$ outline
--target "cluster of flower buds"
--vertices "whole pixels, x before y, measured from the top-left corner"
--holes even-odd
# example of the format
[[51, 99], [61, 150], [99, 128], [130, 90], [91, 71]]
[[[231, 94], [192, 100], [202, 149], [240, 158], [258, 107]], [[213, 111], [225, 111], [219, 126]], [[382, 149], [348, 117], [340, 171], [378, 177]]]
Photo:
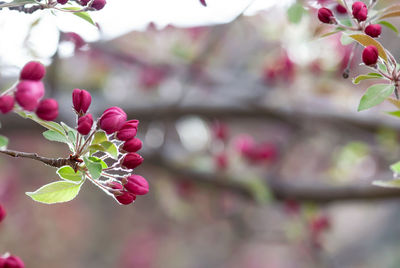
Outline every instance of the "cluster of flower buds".
[[[86, 6], [89, 4], [90, 4], [89, 7], [90, 7], [96, 10], [100, 10], [103, 9], [106, 4], [106, 0], [92, 0], [94, 1], [88, 0], [79, 0], [76, 2], [82, 6]], [[57, 0], [57, 4], [58, 3], [62, 5], [66, 4], [70, 0]]]
[[107, 173], [102, 175], [111, 179], [104, 184], [120, 203], [126, 205], [131, 203], [135, 200], [137, 195], [144, 195], [148, 193], [149, 189], [148, 181], [141, 176], [129, 173], [142, 163], [144, 159], [136, 152], [142, 148], [142, 141], [136, 137], [139, 121], [137, 120], [127, 120], [127, 115], [120, 107], [111, 107], [105, 110], [97, 122], [94, 131], [93, 128], [94, 122], [91, 114], [87, 112], [91, 103], [91, 96], [88, 91], [79, 89], [74, 89], [72, 96], [74, 110], [78, 116], [77, 125], [77, 131], [82, 135], [92, 135], [99, 131], [103, 130], [109, 136], [111, 141], [118, 145], [120, 157], [118, 158], [118, 162], [114, 164], [112, 168], [108, 169], [109, 173], [115, 170], [128, 173], [124, 178]]
[[58, 115], [58, 104], [56, 100], [52, 99], [42, 99], [45, 93], [45, 89], [41, 80], [44, 76], [46, 71], [44, 66], [40, 62], [32, 61], [26, 64], [21, 71], [19, 81], [14, 91], [14, 95], [8, 94], [0, 96], [0, 111], [4, 114], [8, 113], [14, 109], [15, 100], [22, 109], [30, 112], [34, 111], [39, 118], [49, 121], [56, 119]]
[[0, 258], [0, 268], [24, 268], [25, 266], [24, 262], [19, 257], [12, 255], [7, 254], [1, 257]]
[[[366, 23], [360, 23], [366, 21], [368, 17], [368, 9], [365, 3], [361, 2], [362, 1], [358, 1], [353, 3], [351, 12], [352, 17], [357, 21], [359, 29], [363, 31], [368, 35], [374, 38], [379, 37], [382, 29], [380, 24], [372, 24], [366, 25]], [[337, 24], [338, 22], [331, 9], [323, 7], [318, 10], [318, 18], [321, 22], [329, 24]], [[347, 10], [343, 5], [337, 4], [335, 9], [338, 14], [346, 14]]]

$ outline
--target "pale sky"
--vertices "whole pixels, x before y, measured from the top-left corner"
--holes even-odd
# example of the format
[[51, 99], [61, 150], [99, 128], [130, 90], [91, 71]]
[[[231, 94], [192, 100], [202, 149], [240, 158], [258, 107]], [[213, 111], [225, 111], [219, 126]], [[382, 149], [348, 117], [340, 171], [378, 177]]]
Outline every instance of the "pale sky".
[[[24, 46], [24, 41], [29, 43], [29, 46], [33, 47], [38, 54], [38, 58], [45, 58], [54, 53], [58, 38], [57, 27], [64, 31], [71, 31], [76, 32], [82, 36], [88, 41], [94, 41], [100, 38], [105, 39], [111, 39], [135, 29], [139, 30], [144, 29], [149, 22], [155, 22], [158, 27], [163, 27], [170, 23], [179, 26], [189, 26], [220, 23], [228, 22], [237, 16], [251, 3], [245, 14], [250, 15], [258, 11], [266, 9], [274, 5], [288, 6], [292, 0], [207, 0], [208, 7], [203, 7], [198, 0], [108, 0], [107, 4], [103, 10], [90, 13], [93, 19], [100, 24], [102, 31], [101, 36], [97, 28], [71, 14], [62, 12], [56, 12], [57, 16], [52, 15], [49, 10], [38, 11], [33, 14], [23, 14], [16, 11], [9, 11], [5, 9], [0, 11], [0, 34], [1, 38], [0, 47], [0, 62], [21, 66], [28, 60], [31, 55], [21, 55], [21, 51]], [[42, 18], [28, 39], [26, 37], [30, 24], [38, 18]]]

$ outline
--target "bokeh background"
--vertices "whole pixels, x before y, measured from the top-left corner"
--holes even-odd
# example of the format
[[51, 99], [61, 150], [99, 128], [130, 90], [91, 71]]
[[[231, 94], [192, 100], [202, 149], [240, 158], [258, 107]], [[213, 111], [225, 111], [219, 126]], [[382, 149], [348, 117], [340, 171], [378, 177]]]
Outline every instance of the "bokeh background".
[[[299, 18], [290, 14], [296, 7], [293, 1], [209, 1], [206, 8], [196, 1], [153, 1], [144, 4], [133, 1], [113, 1], [93, 16], [100, 29], [69, 14], [52, 14], [40, 11], [30, 15], [3, 10], [0, 20], [1, 41], [0, 46], [1, 87], [5, 89], [17, 79], [20, 68], [29, 60], [40, 60], [48, 66], [45, 81], [47, 94], [60, 102], [59, 120], [75, 126], [71, 95], [73, 88], [87, 89], [93, 96], [91, 112], [98, 117], [108, 106], [121, 106], [130, 118], [140, 120], [139, 137], [145, 142], [141, 153], [146, 161], [136, 170], [150, 182], [150, 193], [137, 199], [134, 205], [121, 206], [88, 181], [76, 199], [65, 204], [47, 205], [36, 203], [24, 194], [56, 179], [55, 170], [32, 160], [0, 156], [0, 201], [8, 211], [7, 219], [0, 224], [0, 253], [8, 251], [21, 257], [28, 267], [122, 267], [127, 268], [168, 267], [232, 267], [267, 268], [306, 267], [399, 267], [400, 207], [397, 198], [350, 198], [357, 189], [370, 189], [372, 180], [387, 180], [393, 177], [388, 166], [399, 160], [399, 121], [382, 112], [396, 110], [389, 102], [357, 114], [358, 102], [370, 82], [366, 81], [356, 86], [351, 83], [351, 78], [368, 70], [360, 64], [361, 47], [356, 47], [351, 58], [353, 43], [344, 46], [339, 34], [321, 38], [330, 29], [316, 20], [316, 8], [322, 5], [334, 7], [336, 1], [298, 1], [307, 8]], [[66, 145], [49, 142], [42, 137], [43, 128], [13, 114], [1, 117], [1, 134], [10, 137], [9, 148], [54, 157], [66, 157], [69, 153]], [[399, 57], [397, 34], [384, 28], [380, 41]], [[342, 198], [331, 195], [330, 189], [350, 192]], [[345, 68], [350, 69], [350, 78], [342, 79]], [[396, 1], [379, 1], [382, 7]]]

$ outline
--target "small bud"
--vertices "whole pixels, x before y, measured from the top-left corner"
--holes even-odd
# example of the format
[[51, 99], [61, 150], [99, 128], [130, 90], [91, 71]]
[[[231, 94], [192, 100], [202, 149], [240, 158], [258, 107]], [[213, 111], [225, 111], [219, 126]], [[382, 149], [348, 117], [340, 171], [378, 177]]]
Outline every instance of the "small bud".
[[10, 255], [9, 257], [5, 258], [3, 267], [6, 268], [23, 268], [25, 267], [24, 263], [20, 258], [16, 256]]
[[335, 8], [338, 13], [341, 14], [346, 14], [347, 12], [346, 8], [342, 5], [341, 4], [337, 4]]
[[323, 7], [318, 10], [318, 18], [321, 22], [325, 23], [329, 23], [328, 24], [333, 22], [334, 16], [331, 10]]
[[41, 119], [48, 121], [51, 121], [56, 119], [58, 115], [58, 103], [56, 100], [52, 99], [43, 99], [39, 104], [36, 111], [36, 115]]
[[125, 122], [127, 118], [126, 114], [121, 108], [117, 107], [112, 107], [104, 111], [99, 121], [100, 128], [104, 130], [107, 134], [111, 134], [119, 130]]
[[375, 46], [371, 45], [366, 47], [365, 48], [362, 53], [362, 59], [365, 65], [371, 66], [376, 64], [379, 56], [378, 50]]
[[359, 1], [354, 3], [353, 2], [352, 9], [352, 13], [354, 18], [361, 22], [366, 20], [368, 15], [368, 11], [367, 7], [364, 2]]
[[370, 36], [374, 38], [378, 37], [381, 33], [382, 28], [381, 25], [377, 24], [370, 24], [372, 25], [368, 25], [365, 29], [365, 33]]
[[85, 6], [91, 1], [89, 0], [80, 0], [79, 3], [80, 5]]
[[85, 90], [78, 89], [74, 89], [72, 94], [73, 106], [76, 112], [81, 116], [86, 113], [91, 103], [91, 96], [89, 92]]
[[133, 138], [127, 141], [123, 144], [122, 149], [127, 152], [136, 152], [142, 148], [142, 141], [140, 139], [136, 138]]
[[106, 0], [94, 0], [91, 6], [92, 7], [97, 10], [99, 10], [103, 9], [106, 4]]
[[143, 159], [139, 154], [135, 153], [128, 153], [122, 160], [121, 166], [128, 169], [133, 169], [140, 165], [143, 161]]
[[9, 113], [14, 107], [14, 97], [9, 95], [5, 95], [0, 97], [0, 112], [4, 114]]
[[136, 197], [135, 195], [127, 191], [120, 191], [123, 193], [120, 195], [114, 195], [118, 202], [124, 205], [126, 205], [130, 204], [135, 201]]
[[66, 4], [68, 1], [69, 0], [57, 0], [58, 3], [62, 5]]
[[148, 193], [149, 191], [149, 185], [146, 179], [139, 175], [132, 175], [128, 177], [126, 177], [124, 185], [125, 189], [133, 194], [138, 195], [144, 195]]
[[126, 122], [125, 122], [117, 133], [117, 138], [122, 141], [126, 141], [131, 139], [135, 137], [137, 133], [137, 130], [139, 122], [138, 120], [130, 120]]
[[46, 72], [44, 65], [39, 62], [35, 61], [30, 61], [32, 62], [28, 62], [22, 69], [20, 75], [20, 80], [32, 80], [37, 81], [41, 80], [44, 76]]
[[34, 111], [36, 108], [38, 104], [40, 99], [44, 96], [44, 86], [42, 82], [40, 81], [35, 81], [23, 80], [17, 85], [17, 89], [15, 93], [15, 98], [18, 104], [25, 110], [30, 111]]
[[1, 222], [3, 221], [7, 214], [5, 209], [0, 203], [0, 222]]
[[91, 114], [86, 114], [78, 119], [78, 123], [77, 130], [80, 134], [85, 135], [89, 134], [90, 130], [91, 131], [93, 123], [93, 119]]

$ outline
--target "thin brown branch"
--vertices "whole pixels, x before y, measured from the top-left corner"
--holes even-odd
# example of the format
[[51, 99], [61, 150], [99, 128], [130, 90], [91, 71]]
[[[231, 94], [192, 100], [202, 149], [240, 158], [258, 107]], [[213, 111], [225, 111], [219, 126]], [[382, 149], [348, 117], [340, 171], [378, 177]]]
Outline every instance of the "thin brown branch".
[[[295, 200], [301, 202], [307, 202], [326, 203], [350, 201], [366, 201], [400, 198], [400, 189], [383, 188], [367, 184], [362, 184], [342, 186], [334, 186], [316, 183], [310, 184], [311, 183], [291, 184], [282, 182], [279, 180], [270, 180], [274, 182], [266, 186], [277, 200]], [[231, 191], [251, 200], [255, 200], [255, 194], [252, 189], [248, 184], [234, 180], [223, 174], [215, 174], [195, 171], [185, 168], [178, 167], [174, 164], [166, 161], [161, 158], [153, 156], [146, 156], [144, 164], [163, 169], [173, 175], [170, 178], [181, 181], [188, 181], [208, 187]]]
[[76, 162], [74, 161], [70, 158], [49, 158], [40, 156], [36, 153], [30, 153], [22, 152], [11, 150], [0, 150], [0, 153], [8, 155], [12, 157], [27, 158], [36, 160], [41, 162], [49, 166], [58, 168], [63, 166], [68, 165], [74, 168], [76, 166]]

